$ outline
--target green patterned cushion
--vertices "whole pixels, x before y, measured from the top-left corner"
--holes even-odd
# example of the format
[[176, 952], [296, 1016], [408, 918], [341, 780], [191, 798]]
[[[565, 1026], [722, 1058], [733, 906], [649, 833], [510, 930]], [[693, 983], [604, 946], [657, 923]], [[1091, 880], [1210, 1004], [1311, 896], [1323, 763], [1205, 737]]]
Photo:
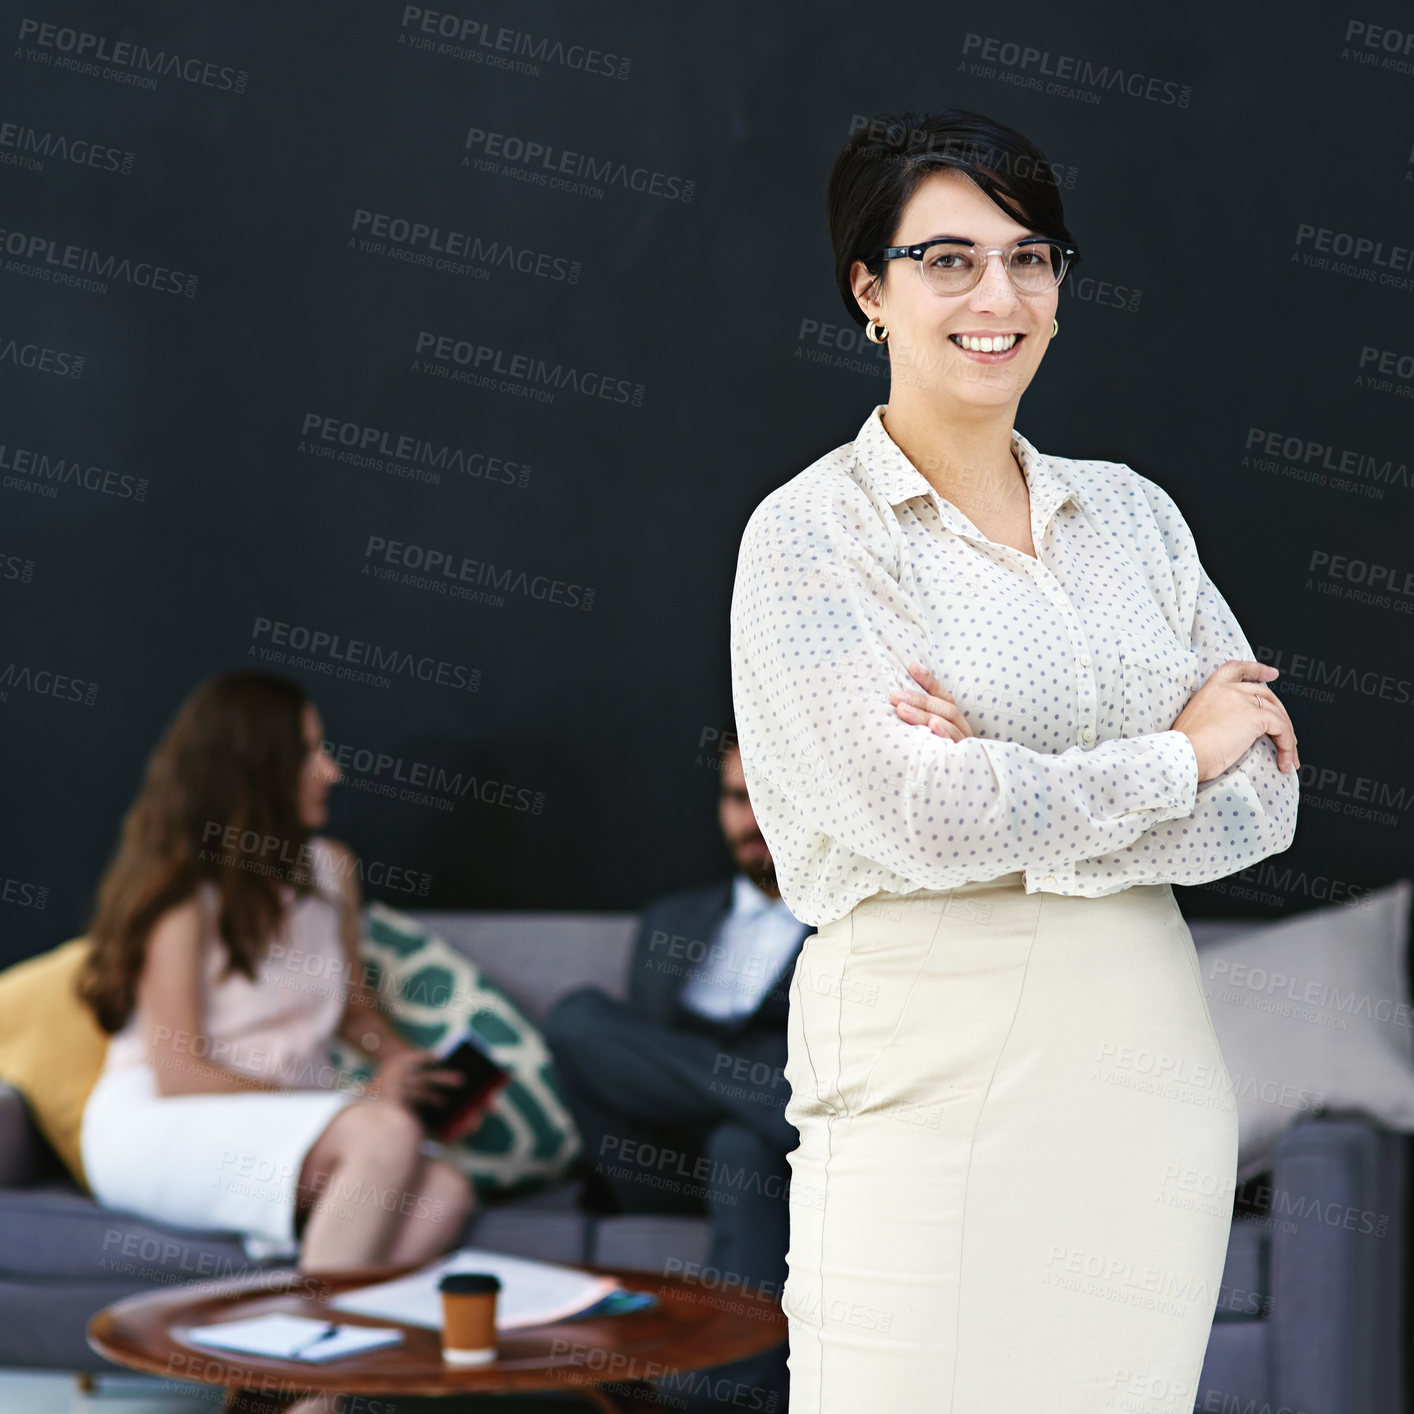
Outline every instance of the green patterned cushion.
[[[512, 1072], [513, 1079], [499, 1091], [474, 1132], [444, 1148], [445, 1156], [474, 1181], [478, 1194], [507, 1191], [523, 1185], [565, 1177], [583, 1144], [559, 1088], [552, 1055], [539, 1031], [473, 961], [414, 920], [374, 901], [364, 911], [360, 951], [369, 985], [375, 989], [400, 1034], [413, 1044], [430, 1050], [449, 1034], [470, 1028], [497, 1062]], [[357, 1089], [372, 1075], [373, 1062], [362, 1052], [336, 1037], [331, 1046], [331, 1063], [339, 1069], [344, 1088]]]

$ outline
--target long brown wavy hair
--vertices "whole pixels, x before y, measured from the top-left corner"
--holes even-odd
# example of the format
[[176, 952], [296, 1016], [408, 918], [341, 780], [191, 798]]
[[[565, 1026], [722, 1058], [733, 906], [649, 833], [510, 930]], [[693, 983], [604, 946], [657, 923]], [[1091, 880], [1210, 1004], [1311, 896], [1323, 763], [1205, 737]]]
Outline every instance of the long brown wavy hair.
[[304, 761], [303, 714], [309, 699], [297, 683], [259, 671], [237, 671], [209, 677], [192, 691], [149, 756], [140, 790], [123, 819], [117, 848], [98, 886], [96, 907], [86, 930], [92, 946], [76, 982], [78, 993], [108, 1033], [121, 1029], [133, 1013], [150, 930], [163, 912], [189, 899], [204, 880], [213, 882], [220, 900], [216, 927], [228, 953], [227, 974], [237, 968], [253, 980], [259, 959], [284, 918], [283, 883], [300, 898], [313, 890], [308, 843], [313, 833], [299, 818], [297, 784]]

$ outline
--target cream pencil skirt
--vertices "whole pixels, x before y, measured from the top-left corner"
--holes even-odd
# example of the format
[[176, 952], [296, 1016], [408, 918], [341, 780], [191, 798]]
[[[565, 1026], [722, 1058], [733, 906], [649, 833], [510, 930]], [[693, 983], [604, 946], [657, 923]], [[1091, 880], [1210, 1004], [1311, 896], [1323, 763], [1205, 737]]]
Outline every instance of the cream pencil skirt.
[[1097, 899], [1024, 892], [1020, 871], [946, 891], [874, 895], [805, 939], [790, 984], [786, 1116], [801, 1135], [790, 1161], [788, 1276], [782, 1298], [789, 1325], [790, 1414], [1190, 1414], [1222, 1280], [1238, 1157], [1234, 1090], [1209, 1016], [1191, 936], [1168, 884], [1137, 886]]

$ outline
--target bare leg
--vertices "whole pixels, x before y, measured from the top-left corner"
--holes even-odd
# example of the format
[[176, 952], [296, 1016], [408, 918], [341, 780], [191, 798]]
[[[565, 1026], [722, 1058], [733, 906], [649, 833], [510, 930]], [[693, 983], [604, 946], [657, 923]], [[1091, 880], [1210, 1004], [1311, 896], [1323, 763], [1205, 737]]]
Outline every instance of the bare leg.
[[388, 1259], [391, 1265], [420, 1265], [445, 1254], [458, 1246], [466, 1218], [476, 1205], [473, 1185], [453, 1165], [442, 1159], [426, 1159], [418, 1182], [416, 1197], [407, 1205], [408, 1211], [393, 1238]]
[[300, 1175], [296, 1214], [306, 1213], [298, 1267], [305, 1272], [355, 1269], [386, 1264], [393, 1236], [403, 1221], [401, 1208], [425, 1161], [418, 1149], [425, 1135], [418, 1119], [401, 1106], [391, 1101], [375, 1100], [352, 1103], [336, 1115], [307, 1154]]

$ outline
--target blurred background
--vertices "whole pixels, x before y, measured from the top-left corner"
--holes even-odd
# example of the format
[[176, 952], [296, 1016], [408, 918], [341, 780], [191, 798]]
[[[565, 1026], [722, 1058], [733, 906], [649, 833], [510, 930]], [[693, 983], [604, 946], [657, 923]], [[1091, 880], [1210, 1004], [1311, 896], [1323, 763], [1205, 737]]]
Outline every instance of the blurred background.
[[740, 531], [762, 496], [853, 434], [889, 390], [887, 359], [849, 318], [834, 285], [823, 195], [832, 160], [874, 113], [964, 104], [1022, 130], [1052, 162], [1083, 263], [1061, 290], [1060, 334], [1020, 407], [1016, 426], [1044, 453], [1123, 461], [1169, 490], [1298, 728], [1303, 765], [1301, 825], [1288, 854], [1179, 898], [1188, 915], [1272, 916], [1356, 897], [1408, 868], [1414, 768], [1410, 439], [1414, 370], [1414, 244], [1407, 217], [1414, 163], [1414, 24], [1405, 10], [1228, 7], [1199, 27], [1188, 9], [894, 6], [508, 3], [459, 9], [320, 3], [201, 6], [131, 0], [120, 8], [72, 2], [58, 16], [7, 3], [0, 153], [0, 963], [80, 933], [147, 754], [190, 687], [216, 670], [263, 664], [309, 687], [344, 775], [328, 828], [362, 858], [365, 897], [422, 908], [623, 910], [731, 869], [714, 813], [729, 688], [728, 615]]

